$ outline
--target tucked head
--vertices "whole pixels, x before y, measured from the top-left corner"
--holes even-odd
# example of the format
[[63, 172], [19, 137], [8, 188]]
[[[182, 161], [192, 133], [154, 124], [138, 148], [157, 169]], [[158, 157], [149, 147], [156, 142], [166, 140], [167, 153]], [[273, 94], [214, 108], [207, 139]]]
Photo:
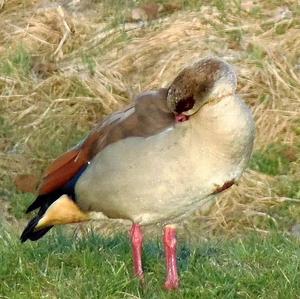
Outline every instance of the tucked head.
[[189, 116], [194, 114], [205, 104], [211, 101], [218, 101], [228, 95], [234, 94], [236, 87], [237, 81], [235, 73], [230, 65], [223, 61], [217, 58], [205, 58], [182, 70], [169, 87], [167, 97], [167, 103], [170, 110], [178, 115], [185, 115]]

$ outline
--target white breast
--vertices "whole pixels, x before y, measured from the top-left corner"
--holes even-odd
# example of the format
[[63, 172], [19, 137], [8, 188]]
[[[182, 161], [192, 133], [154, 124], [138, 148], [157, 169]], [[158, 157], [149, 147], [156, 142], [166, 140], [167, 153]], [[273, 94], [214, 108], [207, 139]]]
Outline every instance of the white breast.
[[250, 112], [244, 103], [236, 97], [228, 97], [213, 105], [209, 104], [205, 106], [187, 122], [177, 124], [175, 128], [147, 138], [135, 137], [124, 139], [108, 146], [98, 154], [76, 184], [76, 194], [79, 206], [84, 210], [103, 212], [108, 217], [127, 219], [144, 224], [169, 220], [187, 213], [201, 206], [218, 187], [231, 180], [239, 178], [249, 159], [252, 149], [254, 134], [254, 125]]

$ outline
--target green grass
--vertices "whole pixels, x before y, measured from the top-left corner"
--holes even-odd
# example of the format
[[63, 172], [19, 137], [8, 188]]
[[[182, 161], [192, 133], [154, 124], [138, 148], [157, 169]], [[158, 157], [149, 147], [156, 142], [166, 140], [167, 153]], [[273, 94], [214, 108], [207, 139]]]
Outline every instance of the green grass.
[[85, 239], [75, 240], [58, 232], [54, 232], [38, 242], [21, 244], [15, 236], [2, 230], [0, 241], [0, 298], [136, 298], [195, 298], [296, 298], [300, 293], [300, 268], [299, 264], [300, 258], [299, 241], [278, 233], [270, 234], [266, 238], [253, 234], [247, 236], [242, 239], [230, 240], [214, 240], [204, 243], [195, 244], [191, 247], [181, 244], [179, 251], [179, 260], [181, 279], [181, 288], [175, 292], [166, 292], [162, 287], [165, 273], [163, 252], [159, 241], [147, 242], [144, 249], [145, 284], [142, 288], [132, 274], [131, 251], [127, 236], [119, 236], [107, 240], [93, 233]]
[[11, 197], [9, 198], [10, 206], [9, 212], [17, 219], [19, 219], [24, 218], [24, 214], [29, 205], [34, 201], [35, 197], [35, 195], [30, 193], [26, 193], [16, 192], [15, 193], [11, 193]]
[[12, 134], [12, 126], [8, 123], [6, 119], [1, 116], [0, 117], [0, 138], [9, 138]]
[[264, 49], [261, 47], [257, 45], [250, 45], [247, 52], [248, 52], [248, 59], [254, 63], [258, 68], [262, 68], [263, 66], [264, 58], [266, 54]]
[[274, 176], [282, 174], [287, 174], [290, 168], [290, 162], [288, 158], [285, 154], [286, 146], [281, 144], [271, 144], [263, 151], [258, 151], [254, 152], [252, 158], [250, 162], [250, 168], [257, 171]]
[[[19, 220], [19, 219], [23, 219], [26, 217], [25, 212], [29, 205], [32, 203], [36, 196], [34, 194], [21, 192], [16, 190], [16, 187], [12, 179], [6, 177], [2, 183], [5, 188], [0, 188], [0, 198], [6, 201], [10, 204], [9, 205], [8, 211], [10, 215]], [[1, 227], [1, 214], [0, 216], [0, 229]]]
[[13, 51], [10, 52], [7, 58], [0, 60], [0, 75], [4, 75], [9, 76], [14, 75], [23, 76], [27, 76], [29, 73], [32, 67], [32, 58], [30, 54], [26, 49], [26, 48], [21, 45], [18, 48]]
[[296, 179], [291, 178], [288, 176], [281, 176], [279, 182], [275, 189], [280, 196], [290, 197], [291, 198], [300, 199], [300, 178], [298, 179], [294, 178]]
[[84, 54], [82, 54], [81, 58], [83, 63], [84, 63], [86, 67], [89, 72], [89, 73], [92, 77], [95, 73], [96, 69], [96, 64], [95, 59], [91, 56]]

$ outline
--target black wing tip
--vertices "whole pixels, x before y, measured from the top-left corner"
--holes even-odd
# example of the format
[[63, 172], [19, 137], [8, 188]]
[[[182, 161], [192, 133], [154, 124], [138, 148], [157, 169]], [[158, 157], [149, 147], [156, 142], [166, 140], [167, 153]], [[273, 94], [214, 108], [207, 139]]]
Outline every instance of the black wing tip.
[[35, 241], [39, 239], [47, 233], [53, 226], [46, 227], [39, 230], [35, 230], [35, 228], [39, 221], [41, 217], [42, 216], [38, 215], [31, 219], [23, 231], [20, 237], [21, 244], [28, 240]]
[[23, 243], [27, 241], [28, 239], [28, 237], [25, 233], [24, 235], [24, 231], [20, 237], [21, 244], [22, 243]]
[[36, 209], [40, 208], [46, 201], [47, 200], [44, 200], [46, 196], [44, 195], [38, 195], [35, 200], [36, 201], [32, 202], [25, 212], [27, 214], [35, 210]]
[[27, 232], [26, 233], [21, 235], [20, 238], [21, 243], [23, 243], [28, 240], [32, 241], [36, 241], [44, 236], [53, 226], [49, 226], [49, 227], [44, 228], [37, 231], [33, 231]]
[[32, 210], [30, 205], [26, 210], [25, 213], [26, 214], [30, 213]]
[[41, 207], [35, 203], [37, 202], [33, 202], [27, 209], [25, 212], [25, 214], [27, 214]]
[[30, 220], [25, 228], [22, 233], [20, 237], [20, 239], [22, 243], [26, 241], [28, 239], [30, 239], [30, 235], [34, 232], [34, 229], [38, 222], [40, 218], [37, 214], [33, 219]]

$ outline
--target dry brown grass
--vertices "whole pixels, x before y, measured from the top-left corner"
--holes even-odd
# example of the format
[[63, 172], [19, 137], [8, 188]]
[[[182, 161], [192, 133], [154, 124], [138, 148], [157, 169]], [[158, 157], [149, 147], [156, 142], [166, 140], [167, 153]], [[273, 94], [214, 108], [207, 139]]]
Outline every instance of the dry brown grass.
[[[0, 112], [10, 131], [0, 139], [0, 180], [7, 183], [7, 178], [17, 174], [33, 172], [39, 174], [49, 161], [76, 141], [99, 119], [126, 104], [136, 94], [144, 90], [166, 86], [186, 64], [207, 55], [216, 55], [222, 57], [234, 65], [239, 77], [239, 92], [253, 110], [257, 127], [256, 150], [262, 150], [272, 143], [285, 144], [299, 151], [300, 101], [300, 33], [299, 12], [296, 1], [286, 1], [279, 6], [266, 0], [254, 5], [251, 1], [242, 2], [241, 11], [234, 3], [228, 2], [226, 10], [205, 4], [196, 11], [183, 10], [154, 21], [150, 24], [128, 23], [107, 27], [107, 20], [94, 13], [101, 10], [101, 4], [93, 3], [94, 12], [85, 6], [80, 11], [55, 4], [41, 5], [40, 1], [0, 1], [0, 60], [11, 65], [12, 71], [5, 74], [0, 73]], [[268, 213], [268, 209], [284, 202], [293, 202], [297, 200], [278, 195], [276, 187], [279, 178], [248, 170], [238, 186], [225, 193], [207, 215], [196, 215], [187, 226], [211, 232], [219, 231], [236, 232], [242, 229], [264, 231], [263, 226], [257, 225], [257, 217], [276, 222], [275, 218]], [[18, 65], [11, 63], [14, 52], [20, 51], [20, 43], [30, 57], [30, 70], [24, 74]], [[300, 180], [299, 153], [296, 152], [289, 174], [292, 180]]]

